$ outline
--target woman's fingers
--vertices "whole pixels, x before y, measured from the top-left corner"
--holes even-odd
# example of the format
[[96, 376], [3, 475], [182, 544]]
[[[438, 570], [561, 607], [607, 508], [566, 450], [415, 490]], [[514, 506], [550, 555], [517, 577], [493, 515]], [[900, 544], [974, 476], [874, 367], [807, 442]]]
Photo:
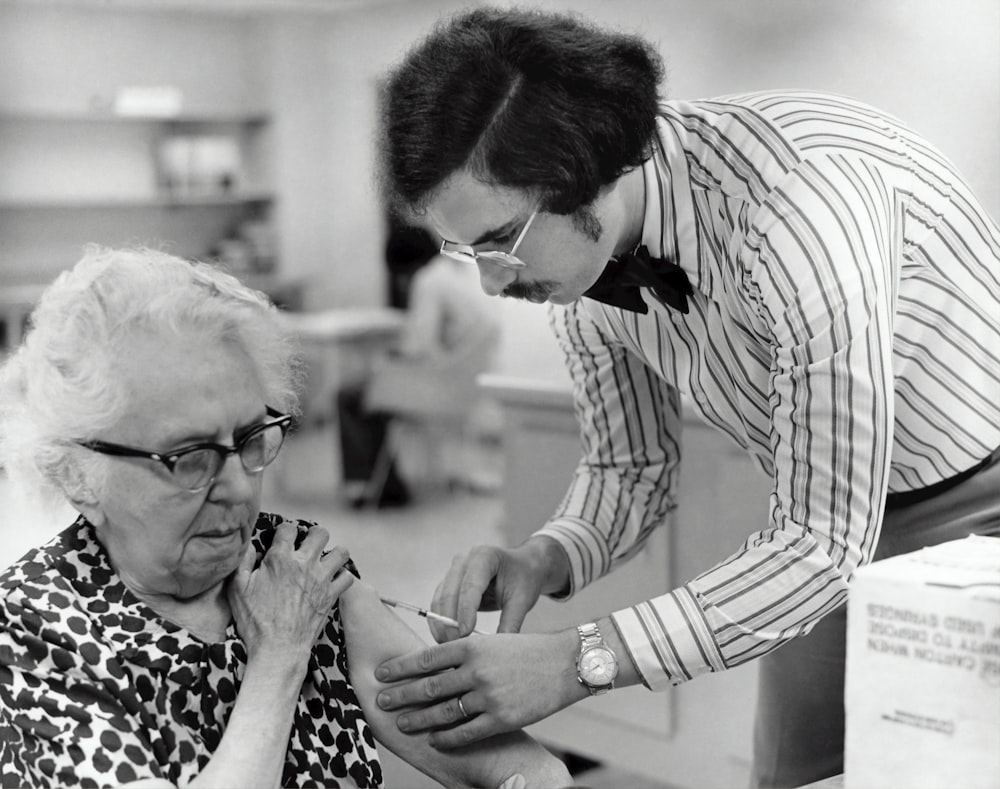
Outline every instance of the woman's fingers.
[[331, 605], [338, 600], [341, 595], [353, 584], [356, 579], [352, 573], [348, 572], [343, 572], [331, 579], [330, 586], [330, 591], [332, 598]]
[[297, 525], [290, 521], [283, 521], [277, 527], [272, 541], [271, 550], [281, 549], [283, 548], [288, 549], [293, 548], [298, 531]]
[[344, 567], [350, 559], [350, 554], [347, 548], [339, 546], [334, 546], [334, 548], [322, 552], [320, 559], [320, 563], [329, 578], [336, 578], [343, 574]]
[[242, 587], [246, 586], [253, 572], [258, 556], [258, 555], [252, 543], [248, 543], [245, 548], [237, 570], [237, 577]]
[[301, 553], [310, 557], [322, 555], [330, 537], [328, 530], [317, 525], [313, 525], [308, 530], [297, 550]]

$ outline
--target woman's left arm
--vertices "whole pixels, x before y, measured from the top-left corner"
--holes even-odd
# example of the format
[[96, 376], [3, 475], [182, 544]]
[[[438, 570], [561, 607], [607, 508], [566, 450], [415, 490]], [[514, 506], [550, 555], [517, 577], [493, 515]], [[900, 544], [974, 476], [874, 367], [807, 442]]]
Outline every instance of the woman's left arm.
[[384, 711], [377, 704], [377, 694], [387, 686], [375, 679], [375, 667], [389, 658], [419, 650], [426, 642], [383, 605], [374, 589], [363, 582], [356, 582], [340, 598], [339, 604], [344, 628], [351, 682], [368, 721], [380, 743], [425, 774], [449, 787], [496, 787], [515, 774], [524, 775], [528, 789], [571, 786], [572, 780], [564, 764], [522, 731], [502, 735], [465, 747], [444, 751], [430, 746], [429, 732], [410, 734], [402, 733], [395, 722], [399, 711]]

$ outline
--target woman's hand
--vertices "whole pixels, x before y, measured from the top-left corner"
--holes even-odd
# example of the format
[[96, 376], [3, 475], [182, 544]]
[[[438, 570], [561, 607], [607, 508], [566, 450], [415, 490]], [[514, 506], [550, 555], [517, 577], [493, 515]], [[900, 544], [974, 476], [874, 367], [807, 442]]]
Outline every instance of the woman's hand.
[[349, 571], [334, 577], [349, 557], [345, 549], [337, 548], [324, 552], [329, 536], [325, 529], [314, 525], [296, 548], [299, 526], [285, 521], [276, 527], [271, 546], [255, 570], [256, 554], [249, 545], [227, 586], [228, 603], [247, 652], [247, 667], [222, 739], [210, 760], [190, 785], [191, 789], [202, 787], [280, 787], [288, 740], [312, 648], [329, 619], [333, 605], [355, 579]]
[[302, 660], [306, 658], [328, 619], [331, 609], [340, 596], [353, 582], [354, 576], [346, 571], [335, 577], [349, 557], [347, 550], [339, 547], [323, 552], [330, 536], [325, 529], [316, 526], [310, 529], [299, 547], [295, 547], [297, 525], [286, 521], [277, 527], [272, 544], [258, 568], [254, 570], [255, 554], [249, 546], [228, 585], [227, 594], [237, 627], [247, 647], [249, 661], [262, 654], [271, 656], [280, 653]]

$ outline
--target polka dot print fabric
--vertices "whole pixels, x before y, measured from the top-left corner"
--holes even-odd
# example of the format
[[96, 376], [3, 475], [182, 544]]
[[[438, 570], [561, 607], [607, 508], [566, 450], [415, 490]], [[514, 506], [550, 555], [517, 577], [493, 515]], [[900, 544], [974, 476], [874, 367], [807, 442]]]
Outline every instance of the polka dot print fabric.
[[[223, 642], [207, 643], [155, 614], [128, 591], [113, 570], [89, 523], [82, 518], [46, 545], [33, 551], [0, 575], [0, 781], [3, 787], [100, 787], [156, 776], [183, 787], [205, 767], [221, 740], [246, 668], [246, 649], [232, 623]], [[337, 606], [312, 652], [292, 726], [282, 777], [283, 787], [380, 787], [383, 779], [373, 737], [347, 678], [347, 656]], [[258, 552], [266, 553], [281, 516], [260, 514], [253, 537]], [[302, 534], [312, 524], [298, 523]]]

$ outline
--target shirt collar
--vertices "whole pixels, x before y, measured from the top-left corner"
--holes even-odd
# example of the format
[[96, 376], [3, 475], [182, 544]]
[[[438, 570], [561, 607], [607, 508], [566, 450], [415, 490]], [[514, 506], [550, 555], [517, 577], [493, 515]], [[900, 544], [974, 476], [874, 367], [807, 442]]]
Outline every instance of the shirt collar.
[[672, 201], [670, 197], [671, 178], [658, 136], [654, 135], [653, 142], [653, 155], [642, 164], [642, 171], [644, 186], [644, 214], [641, 237], [641, 244], [646, 246], [652, 256], [671, 259], [675, 259], [676, 250], [668, 240], [665, 228], [670, 226], [673, 220]]

